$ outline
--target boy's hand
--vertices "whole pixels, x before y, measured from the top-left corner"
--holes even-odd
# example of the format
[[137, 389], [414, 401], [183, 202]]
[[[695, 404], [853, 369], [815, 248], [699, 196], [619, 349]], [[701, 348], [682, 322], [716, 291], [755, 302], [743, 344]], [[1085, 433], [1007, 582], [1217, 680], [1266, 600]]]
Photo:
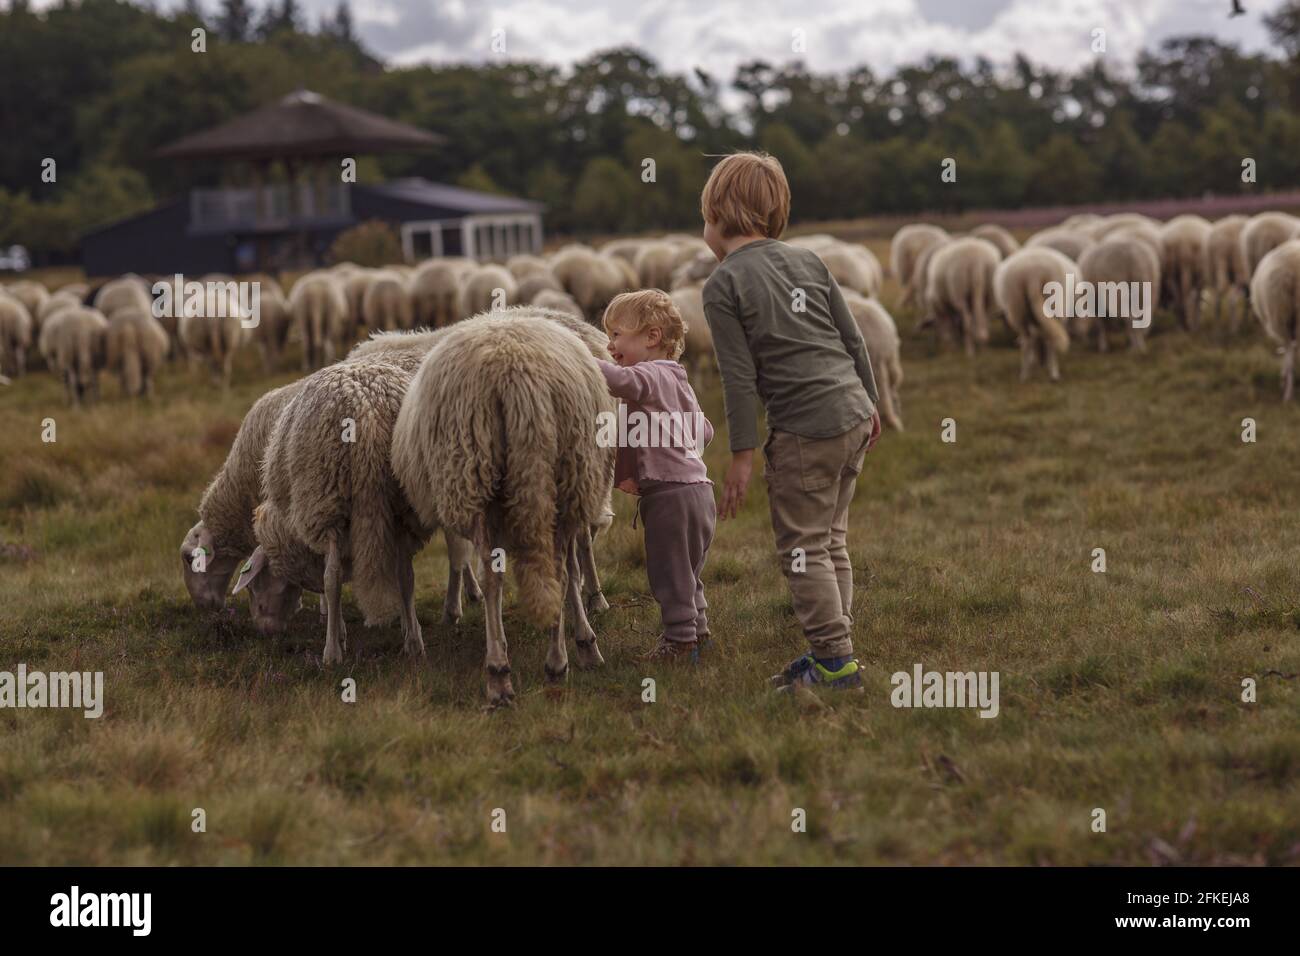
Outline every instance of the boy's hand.
[[720, 518], [724, 520], [734, 517], [743, 504], [746, 491], [751, 475], [754, 449], [734, 452], [724, 481], [722, 502], [719, 511]]

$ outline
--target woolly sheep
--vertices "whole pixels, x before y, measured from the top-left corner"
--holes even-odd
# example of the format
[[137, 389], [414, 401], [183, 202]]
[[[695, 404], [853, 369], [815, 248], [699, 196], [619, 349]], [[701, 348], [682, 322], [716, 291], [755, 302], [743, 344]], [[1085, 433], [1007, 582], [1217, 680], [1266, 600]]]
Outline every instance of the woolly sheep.
[[[523, 307], [473, 318], [453, 327], [426, 357], [410, 386], [393, 434], [393, 472], [424, 523], [446, 525], [474, 542], [485, 567], [491, 567], [499, 548], [510, 556], [524, 609], [533, 620], [551, 630], [545, 670], [548, 681], [563, 681], [569, 662], [564, 639], [563, 608], [566, 603], [574, 623], [579, 667], [603, 664], [579, 591], [582, 576], [578, 543], [603, 516], [612, 481], [613, 450], [597, 443], [598, 415], [614, 410], [605, 382], [583, 341], [536, 310]], [[489, 572], [484, 583], [487, 641], [487, 696], [491, 705], [508, 705], [514, 698], [502, 616], [503, 576]]]
[[1180, 215], [1168, 221], [1161, 229], [1162, 253], [1162, 275], [1171, 306], [1178, 312], [1183, 327], [1189, 331], [1198, 328], [1199, 322], [1200, 288], [1204, 283], [1204, 246], [1211, 227], [1208, 221], [1198, 215]]
[[940, 321], [939, 330], [942, 337], [948, 329], [959, 326], [966, 353], [974, 356], [978, 345], [987, 343], [990, 335], [989, 313], [995, 308], [993, 278], [1002, 257], [997, 247], [988, 240], [964, 236], [945, 244], [935, 246], [927, 267], [926, 303]]
[[344, 328], [343, 338], [349, 341], [355, 338], [363, 325], [368, 325], [363, 305], [365, 296], [372, 283], [380, 276], [381, 270], [366, 268], [358, 268], [341, 278], [342, 291], [347, 302], [347, 318]]
[[21, 280], [5, 285], [4, 291], [23, 304], [33, 324], [33, 332], [38, 331], [41, 318], [41, 308], [50, 296], [50, 292], [39, 282], [32, 280]]
[[543, 289], [531, 300], [531, 304], [541, 308], [568, 313], [581, 320], [585, 320], [585, 315], [580, 305], [570, 296], [565, 292], [548, 289]]
[[1245, 215], [1229, 215], [1214, 222], [1205, 237], [1202, 253], [1205, 285], [1213, 292], [1215, 301], [1214, 318], [1217, 324], [1226, 306], [1231, 331], [1235, 334], [1240, 328], [1242, 314], [1249, 308], [1245, 300], [1251, 276], [1240, 238], [1248, 220]]
[[671, 271], [674, 272], [682, 266], [702, 254], [712, 254], [706, 242], [701, 237], [669, 237], [675, 248]]
[[527, 278], [538, 275], [549, 275], [550, 269], [548, 262], [542, 257], [529, 254], [516, 254], [507, 259], [505, 266], [515, 279], [517, 283], [521, 283]]
[[637, 273], [639, 286], [646, 289], [655, 288], [664, 290], [668, 289], [679, 251], [677, 245], [670, 242], [660, 240], [645, 243], [638, 250], [632, 263]]
[[280, 633], [305, 590], [323, 594], [326, 607], [326, 641], [323, 658], [326, 664], [341, 662], [346, 639], [341, 607], [341, 588], [348, 580], [368, 626], [400, 616], [405, 651], [413, 656], [425, 653], [420, 626], [415, 612], [413, 555], [421, 549], [437, 525], [421, 521], [395, 481], [390, 460], [393, 426], [412, 377], [409, 372], [378, 357], [364, 357], [329, 366], [308, 376], [278, 417], [269, 438], [262, 467], [262, 502], [255, 512], [254, 531], [258, 545], [239, 577], [233, 593], [250, 588], [250, 609], [259, 633]]
[[1025, 247], [1045, 247], [1053, 249], [1072, 260], [1076, 260], [1093, 241], [1087, 234], [1057, 227], [1035, 233], [1026, 240]]
[[1250, 296], [1252, 304], [1267, 336], [1278, 345], [1281, 357], [1282, 401], [1289, 402], [1293, 400], [1297, 341], [1300, 336], [1300, 239], [1291, 239], [1271, 250], [1262, 258], [1251, 279]]
[[916, 289], [912, 300], [920, 315], [914, 328], [921, 330], [938, 321], [935, 304], [928, 300], [931, 273], [930, 264], [937, 252], [956, 241], [950, 237], [945, 237], [928, 245], [920, 252], [912, 266], [912, 284]]
[[105, 335], [107, 320], [95, 309], [78, 306], [60, 310], [48, 318], [42, 325], [39, 338], [39, 349], [49, 368], [64, 381], [70, 405], [77, 406], [84, 400], [97, 401], [99, 397], [98, 371], [104, 366]]
[[837, 241], [814, 250], [841, 288], [850, 289], [868, 297], [878, 295], [883, 281], [883, 271], [872, 253], [864, 247]]
[[904, 290], [900, 305], [905, 308], [918, 305], [925, 288], [923, 281], [918, 282], [915, 277], [915, 269], [918, 259], [929, 246], [951, 238], [945, 229], [929, 224], [916, 223], [903, 226], [893, 236], [890, 246], [890, 272]]
[[[600, 253], [609, 256], [626, 260], [629, 264], [633, 263], [639, 251], [648, 240], [633, 238], [623, 238], [609, 241], [600, 248]], [[589, 252], [594, 251], [588, 246], [574, 243], [566, 246], [557, 252], [557, 256], [571, 249], [580, 249]]]
[[303, 347], [303, 371], [310, 371], [333, 362], [346, 333], [348, 318], [348, 304], [339, 281], [327, 272], [317, 271], [303, 276], [293, 285], [289, 300], [290, 313]]
[[457, 313], [460, 294], [460, 271], [455, 263], [442, 259], [433, 259], [419, 266], [411, 283], [410, 292], [414, 309], [414, 325], [432, 328], [441, 328], [449, 325], [460, 317]]
[[1283, 243], [1296, 236], [1300, 223], [1300, 219], [1280, 212], [1265, 212], [1252, 217], [1244, 226], [1241, 237], [1242, 250], [1250, 276], [1252, 276], [1266, 254]]
[[18, 378], [25, 374], [27, 353], [33, 338], [33, 323], [27, 307], [16, 297], [0, 290], [0, 373]]
[[458, 318], [465, 318], [482, 312], [515, 304], [518, 290], [514, 277], [502, 266], [490, 264], [480, 267], [467, 275], [461, 286], [458, 309]]
[[1152, 218], [1142, 214], [1129, 212], [1116, 214], [1104, 217], [1087, 231], [1094, 241], [1101, 241], [1112, 236], [1115, 231], [1132, 226], [1140, 226], [1144, 225], [1156, 228], [1160, 228], [1160, 223]]
[[259, 311], [257, 324], [250, 330], [252, 341], [257, 345], [262, 361], [264, 372], [269, 375], [277, 370], [293, 323], [288, 303], [278, 283], [268, 277], [259, 276], [251, 280], [259, 283]]
[[1057, 381], [1060, 377], [1058, 356], [1069, 350], [1069, 334], [1059, 318], [1048, 313], [1046, 289], [1049, 283], [1058, 283], [1062, 289], [1067, 282], [1067, 275], [1078, 272], [1078, 265], [1054, 249], [1046, 246], [1021, 248], [999, 265], [994, 276], [995, 295], [999, 305], [1006, 315], [1008, 324], [1017, 335], [1021, 350], [1021, 381], [1027, 380], [1033, 363], [1040, 360], [1045, 364], [1050, 380]]
[[204, 611], [222, 608], [232, 575], [257, 545], [253, 530], [253, 513], [261, 501], [260, 482], [261, 465], [271, 431], [280, 413], [303, 385], [300, 381], [270, 391], [257, 400], [246, 414], [223, 464], [202, 495], [198, 508], [199, 521], [187, 532], [180, 549], [185, 585], [195, 605]]
[[122, 394], [129, 397], [153, 395], [153, 376], [164, 363], [170, 346], [170, 341], [164, 328], [149, 311], [137, 304], [120, 307], [109, 316], [105, 336], [105, 367], [111, 371], [116, 370], [120, 375]]
[[103, 315], [110, 316], [119, 309], [130, 307], [138, 307], [149, 313], [152, 306], [152, 296], [149, 288], [141, 277], [131, 274], [108, 282], [100, 287], [94, 297], [94, 307]]
[[567, 293], [579, 303], [590, 322], [598, 325], [606, 305], [617, 295], [636, 288], [637, 280], [633, 266], [624, 260], [582, 249], [573, 248], [560, 251], [552, 261], [552, 271]]
[[414, 324], [414, 311], [407, 280], [397, 272], [381, 271], [371, 277], [363, 299], [362, 310], [364, 325], [372, 331], [389, 331], [412, 328]]
[[683, 263], [675, 269], [670, 282], [670, 291], [693, 284], [703, 285], [712, 274], [719, 262], [710, 250], [694, 254], [691, 259]]
[[178, 320], [178, 335], [193, 370], [201, 359], [208, 363], [214, 382], [220, 383], [223, 391], [229, 390], [236, 352], [246, 339], [244, 320], [250, 317], [244, 314], [236, 297], [234, 281], [230, 276], [212, 273], [201, 280], [208, 289], [217, 288], [217, 295], [207, 298], [200, 314], [194, 314], [187, 310]]
[[681, 361], [693, 374], [717, 367], [711, 331], [704, 312], [702, 284], [696, 283], [675, 288], [669, 295], [682, 317], [685, 325], [684, 349]]
[[36, 318], [36, 324], [42, 327], [46, 321], [56, 313], [67, 309], [81, 307], [82, 303], [81, 297], [72, 292], [68, 292], [64, 290], [60, 290], [49, 296], [40, 306]]
[[998, 249], [1001, 259], [1020, 249], [1020, 244], [1004, 227], [994, 224], [983, 224], [972, 230], [971, 237], [988, 240]]
[[562, 286], [551, 273], [548, 266], [547, 272], [530, 275], [519, 281], [517, 288], [517, 298], [519, 304], [530, 304], [544, 291], [550, 291], [565, 294]]
[[844, 298], [863, 337], [880, 398], [879, 406], [882, 422], [899, 431], [904, 429], [901, 413], [902, 407], [900, 389], [903, 379], [901, 360], [901, 341], [894, 320], [877, 300], [869, 299], [852, 292], [845, 292]]
[[1100, 225], [1104, 224], [1104, 219], [1100, 215], [1092, 213], [1081, 213], [1069, 216], [1059, 224], [1061, 228], [1081, 232], [1088, 235], [1092, 235]]
[[[1108, 351], [1106, 318], [1121, 319], [1128, 332], [1131, 350], [1145, 351], [1145, 339], [1161, 285], [1160, 260], [1148, 244], [1137, 238], [1118, 234], [1097, 243], [1085, 250], [1078, 264], [1081, 280], [1093, 284], [1097, 305], [1103, 301], [1104, 284], [1121, 283], [1126, 291], [1129, 315], [1107, 316], [1088, 314], [1076, 316], [1076, 331], [1084, 339], [1095, 326], [1098, 338], [1098, 351]], [[1134, 283], [1142, 284], [1147, 291], [1149, 310], [1145, 316], [1138, 316], [1132, 294]], [[1141, 320], [1143, 325], [1136, 325], [1134, 320]]]

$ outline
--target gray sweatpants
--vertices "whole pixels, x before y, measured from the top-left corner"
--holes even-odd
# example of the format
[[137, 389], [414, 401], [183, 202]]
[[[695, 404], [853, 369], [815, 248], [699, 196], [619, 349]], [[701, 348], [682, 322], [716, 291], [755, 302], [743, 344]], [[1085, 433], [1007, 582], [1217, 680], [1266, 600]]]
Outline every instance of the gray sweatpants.
[[670, 641], [693, 642], [708, 635], [707, 606], [700, 574], [715, 532], [716, 508], [711, 483], [642, 482], [639, 515], [644, 525], [647, 575], [652, 593], [661, 609], [663, 637]]

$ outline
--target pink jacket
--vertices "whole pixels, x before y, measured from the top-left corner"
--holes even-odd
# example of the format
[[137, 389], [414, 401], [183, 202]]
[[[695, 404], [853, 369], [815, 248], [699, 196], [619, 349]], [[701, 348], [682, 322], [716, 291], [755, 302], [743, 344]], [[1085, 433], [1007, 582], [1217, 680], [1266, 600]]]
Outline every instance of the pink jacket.
[[616, 443], [615, 485], [635, 495], [640, 481], [665, 481], [685, 483], [710, 482], [701, 456], [704, 448], [714, 435], [713, 426], [703, 414], [683, 367], [672, 360], [653, 360], [626, 367], [597, 360], [611, 393], [622, 400], [615, 421], [606, 423], [600, 432], [601, 441]]

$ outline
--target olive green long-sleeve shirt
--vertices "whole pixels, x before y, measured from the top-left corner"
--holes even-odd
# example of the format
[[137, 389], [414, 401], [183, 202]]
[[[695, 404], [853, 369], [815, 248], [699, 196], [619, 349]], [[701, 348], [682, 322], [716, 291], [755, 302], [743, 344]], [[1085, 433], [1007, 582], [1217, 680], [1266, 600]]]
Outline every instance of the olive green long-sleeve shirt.
[[838, 436], [873, 415], [879, 395], [861, 334], [835, 280], [815, 252], [771, 239], [750, 242], [731, 252], [718, 266], [703, 289], [704, 310], [711, 332], [723, 383], [730, 449], [734, 452], [757, 447], [757, 399], [763, 400], [769, 427], [812, 439]]

